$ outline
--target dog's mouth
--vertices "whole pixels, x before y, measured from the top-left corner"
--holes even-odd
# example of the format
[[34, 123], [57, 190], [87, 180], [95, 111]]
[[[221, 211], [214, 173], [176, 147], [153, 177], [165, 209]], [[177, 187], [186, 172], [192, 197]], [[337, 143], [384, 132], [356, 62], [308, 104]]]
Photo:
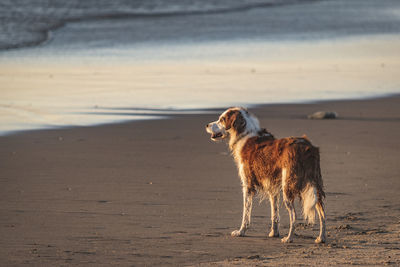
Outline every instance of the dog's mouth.
[[221, 133], [213, 133], [211, 137], [211, 139], [217, 139], [222, 137], [224, 135]]

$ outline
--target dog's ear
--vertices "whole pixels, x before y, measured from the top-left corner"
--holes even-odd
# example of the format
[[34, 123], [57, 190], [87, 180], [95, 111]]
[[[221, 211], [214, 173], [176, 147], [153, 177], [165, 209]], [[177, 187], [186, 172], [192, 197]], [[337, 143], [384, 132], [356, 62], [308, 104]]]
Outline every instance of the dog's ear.
[[226, 114], [225, 118], [223, 118], [225, 123], [225, 129], [228, 130], [232, 128], [233, 127], [236, 131], [238, 133], [242, 133], [244, 130], [246, 125], [246, 121], [242, 115], [240, 111], [234, 110], [236, 111], [232, 111]]
[[239, 111], [236, 117], [236, 120], [234, 121], [233, 126], [238, 134], [244, 132], [246, 125], [246, 121], [242, 114]]
[[234, 119], [233, 117], [234, 115], [232, 111], [230, 111], [226, 113], [225, 116], [221, 118], [221, 120], [223, 123], [225, 127], [225, 130], [229, 130], [232, 127]]

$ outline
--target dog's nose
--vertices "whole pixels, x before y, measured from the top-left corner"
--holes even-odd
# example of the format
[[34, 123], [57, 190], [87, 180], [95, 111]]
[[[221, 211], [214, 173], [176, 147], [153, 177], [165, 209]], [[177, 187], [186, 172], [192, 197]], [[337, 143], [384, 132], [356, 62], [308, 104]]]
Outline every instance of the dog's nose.
[[210, 127], [209, 126], [209, 124], [206, 124], [206, 128]]

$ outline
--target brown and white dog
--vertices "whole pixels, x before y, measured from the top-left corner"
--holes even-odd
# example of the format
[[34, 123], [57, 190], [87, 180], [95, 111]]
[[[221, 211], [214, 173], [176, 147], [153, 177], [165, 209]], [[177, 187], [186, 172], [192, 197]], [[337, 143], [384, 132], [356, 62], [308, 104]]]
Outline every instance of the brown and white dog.
[[294, 233], [295, 214], [294, 203], [295, 198], [299, 197], [302, 203], [304, 217], [312, 224], [315, 220], [315, 212], [316, 210], [320, 221], [320, 233], [315, 243], [324, 243], [326, 239], [325, 230], [325, 214], [323, 201], [325, 197], [320, 167], [319, 149], [311, 144], [307, 137], [293, 137], [277, 139], [265, 129], [260, 128], [258, 119], [244, 108], [234, 107], [227, 110], [221, 115], [217, 121], [207, 124], [206, 131], [211, 134], [211, 139], [215, 141], [221, 139], [229, 138], [229, 147], [237, 165], [243, 188], [243, 217], [240, 229], [232, 232], [231, 236], [244, 236], [246, 231], [249, 227], [251, 214], [253, 196], [257, 193], [268, 196], [271, 204], [271, 219], [272, 223], [269, 237], [279, 237], [278, 227], [279, 221], [279, 207], [280, 191], [283, 196], [283, 201], [289, 213], [290, 227], [288, 235], [282, 238], [282, 242], [292, 242]]

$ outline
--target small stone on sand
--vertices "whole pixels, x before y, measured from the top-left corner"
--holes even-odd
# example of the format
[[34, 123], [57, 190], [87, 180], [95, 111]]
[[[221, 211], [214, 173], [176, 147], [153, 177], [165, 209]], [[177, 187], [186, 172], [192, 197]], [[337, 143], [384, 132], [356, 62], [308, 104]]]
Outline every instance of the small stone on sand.
[[310, 119], [335, 119], [339, 116], [338, 115], [336, 112], [328, 111], [318, 111], [314, 113], [307, 116], [309, 120]]

